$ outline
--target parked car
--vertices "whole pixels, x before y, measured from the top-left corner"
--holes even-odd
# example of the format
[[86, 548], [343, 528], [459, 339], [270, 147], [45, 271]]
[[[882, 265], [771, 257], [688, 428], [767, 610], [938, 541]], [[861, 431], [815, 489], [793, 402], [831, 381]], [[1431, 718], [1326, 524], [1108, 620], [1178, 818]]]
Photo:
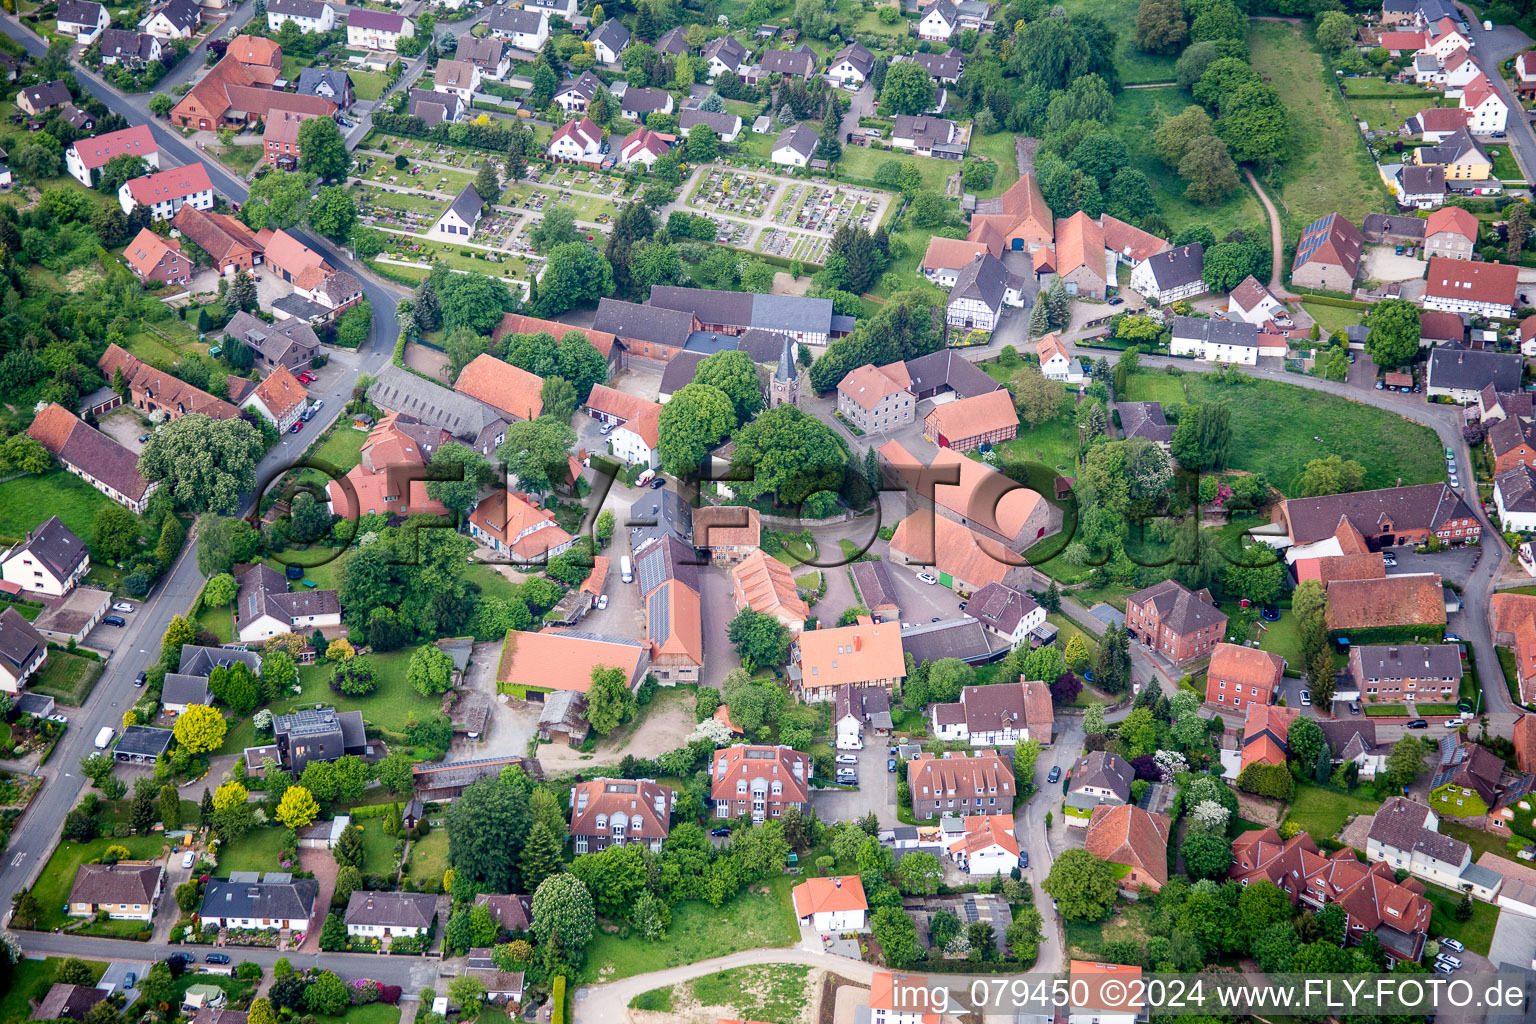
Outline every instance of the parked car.
[[1397, 565], [1397, 559], [1395, 554], [1391, 552], [1383, 552], [1383, 562], [1385, 566], [1394, 567]]
[[1443, 962], [1437, 961], [1434, 966], [1433, 970], [1437, 973], [1448, 975], [1454, 973], [1454, 968]]
[[121, 616], [115, 615], [111, 615], [106, 617], [102, 620], [103, 624], [116, 627], [122, 627], [126, 625], [125, 621]]
[[840, 765], [852, 765], [856, 766], [859, 762], [857, 755], [846, 753], [835, 756], [835, 762]]
[[1303, 706], [1311, 706], [1312, 702], [1310, 692], [1306, 690], [1302, 690], [1300, 693], [1300, 701]]
[[1441, 952], [1436, 959], [1437, 963], [1443, 963], [1447, 964], [1453, 968], [1459, 968], [1463, 965], [1459, 957]]
[[605, 610], [608, 605], [608, 596], [605, 594], [601, 594], [598, 599], [596, 606], [598, 610]]
[[649, 487], [652, 489], [663, 489], [666, 485], [666, 478], [659, 476], [650, 482]]
[[1375, 385], [1375, 390], [1384, 390], [1385, 386], [1382, 381], [1377, 381]]
[[68, 724], [68, 719], [64, 714], [55, 714], [47, 715], [47, 719], [61, 724]]
[[1048, 783], [1058, 783], [1062, 775], [1060, 766], [1053, 766], [1048, 775]]
[[305, 420], [301, 419], [294, 423], [290, 429], [291, 433], [296, 434], [302, 430]]
[[139, 444], [145, 443], [149, 440], [150, 436], [148, 433], [141, 435], [138, 439]]
[[924, 572], [925, 573], [919, 573], [916, 578], [921, 582], [928, 585], [936, 585], [938, 581], [936, 577], [933, 574]]
[[112, 610], [121, 612], [130, 613], [134, 611], [134, 606], [128, 602], [117, 602], [112, 605]]
[[184, 855], [181, 862], [182, 869], [190, 869], [195, 862], [195, 854], [191, 851], [187, 851]]
[[888, 758], [887, 763], [887, 770], [890, 774], [896, 772], [897, 768], [897, 760], [894, 758]]
[[617, 424], [607, 423], [600, 428], [600, 434], [605, 436], [612, 432]]
[[1454, 938], [1444, 937], [1439, 940], [1440, 944], [1443, 949], [1448, 949], [1458, 953], [1464, 951], [1465, 948], [1462, 942]]
[[732, 833], [732, 828], [728, 826], [725, 826], [713, 829], [709, 832], [712, 837], [729, 837]]
[[230, 963], [230, 958], [227, 954], [217, 953], [210, 953], [205, 955], [204, 959], [206, 963], [215, 964], [226, 964]]
[[1456, 633], [1447, 632], [1444, 636], [1444, 641], [1448, 643], [1458, 643], [1463, 642], [1463, 639]]
[[1029, 856], [1027, 850], [1020, 850], [1020, 864], [1021, 868], [1029, 868]]
[[1349, 711], [1352, 716], [1358, 716], [1362, 714], [1362, 707], [1358, 701], [1354, 701], [1349, 704]]
[[1404, 728], [1412, 730], [1419, 730], [1428, 728], [1428, 722], [1424, 719], [1420, 718], [1409, 721]]
[[145, 671], [141, 671], [135, 676], [134, 685], [137, 687], [142, 687], [146, 685], [147, 679], [147, 674]]

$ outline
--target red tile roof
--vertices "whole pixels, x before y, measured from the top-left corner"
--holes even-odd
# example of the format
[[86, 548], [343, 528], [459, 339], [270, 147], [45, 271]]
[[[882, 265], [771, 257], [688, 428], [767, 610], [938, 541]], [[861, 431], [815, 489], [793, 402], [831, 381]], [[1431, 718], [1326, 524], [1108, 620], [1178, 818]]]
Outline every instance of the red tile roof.
[[464, 367], [454, 385], [455, 390], [481, 401], [517, 419], [535, 420], [542, 412], [541, 390], [544, 383], [543, 378], [489, 354], [482, 353]]
[[135, 202], [149, 207], [178, 198], [183, 199], [202, 192], [211, 191], [212, 185], [205, 166], [200, 162], [160, 171], [133, 179], [125, 184]]
[[1425, 295], [1429, 297], [1510, 305], [1515, 303], [1519, 272], [1518, 266], [1496, 263], [1478, 262], [1438, 257], [1432, 257], [1429, 262]]
[[95, 169], [103, 166], [118, 155], [134, 155], [147, 158], [158, 153], [158, 147], [147, 125], [136, 125], [128, 128], [76, 141], [72, 146], [84, 166], [88, 169]]
[[792, 888], [792, 896], [797, 916], [808, 917], [816, 913], [867, 910], [868, 905], [860, 876], [855, 875], [810, 878]]

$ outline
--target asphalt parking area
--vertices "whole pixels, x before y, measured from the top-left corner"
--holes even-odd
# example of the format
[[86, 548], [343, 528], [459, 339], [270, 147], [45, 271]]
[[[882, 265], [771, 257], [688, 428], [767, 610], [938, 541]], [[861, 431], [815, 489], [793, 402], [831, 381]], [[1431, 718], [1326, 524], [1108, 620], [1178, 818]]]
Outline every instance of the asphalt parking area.
[[896, 775], [887, 770], [888, 746], [885, 740], [866, 735], [864, 748], [859, 751], [836, 751], [837, 754], [854, 754], [859, 760], [857, 767], [859, 788], [812, 790], [812, 801], [818, 816], [823, 822], [856, 821], [874, 811], [882, 827], [899, 824], [896, 814]]

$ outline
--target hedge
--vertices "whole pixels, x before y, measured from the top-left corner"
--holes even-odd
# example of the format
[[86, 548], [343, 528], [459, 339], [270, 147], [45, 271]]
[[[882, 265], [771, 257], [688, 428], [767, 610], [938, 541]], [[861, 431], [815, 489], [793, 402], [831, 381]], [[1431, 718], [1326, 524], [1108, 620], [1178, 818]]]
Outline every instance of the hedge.
[[1318, 292], [1312, 292], [1305, 289], [1294, 289], [1302, 296], [1304, 301], [1308, 301], [1324, 305], [1354, 309], [1370, 309], [1372, 304], [1361, 301], [1345, 298], [1333, 294]]
[[552, 1006], [552, 1015], [551, 1024], [565, 1024], [566, 1012], [565, 1006], [566, 1002], [566, 978], [562, 975], [558, 975], [553, 979], [551, 992]]
[[1294, 783], [1288, 766], [1284, 764], [1275, 765], [1255, 762], [1242, 770], [1236, 781], [1238, 789], [1257, 795], [1277, 798], [1289, 801], [1294, 795]]
[[1390, 626], [1333, 630], [1329, 632], [1330, 639], [1347, 638], [1354, 646], [1369, 645], [1420, 643], [1438, 644], [1443, 641], [1446, 625]]

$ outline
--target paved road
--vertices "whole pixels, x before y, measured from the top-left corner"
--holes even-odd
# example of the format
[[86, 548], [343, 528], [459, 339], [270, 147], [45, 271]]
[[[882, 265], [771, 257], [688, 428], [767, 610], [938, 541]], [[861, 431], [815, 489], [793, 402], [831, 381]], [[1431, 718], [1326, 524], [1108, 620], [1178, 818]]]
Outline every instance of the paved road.
[[[72, 714], [70, 728], [42, 774], [47, 781], [14, 834], [0, 882], [0, 906], [9, 907], [11, 895], [29, 885], [45, 861], [66, 815], [78, 800], [85, 781], [78, 773], [78, 761], [91, 751], [91, 743], [102, 726], [120, 727], [122, 713], [139, 695], [131, 682], [137, 673], [152, 666], [158, 659], [161, 639], [172, 617], [186, 610], [202, 585], [192, 542], [153, 594], [133, 615], [87, 706]], [[402, 290], [382, 282], [322, 242], [296, 230], [291, 232], [332, 264], [358, 275], [373, 308], [373, 328], [369, 342], [357, 353], [337, 352], [332, 361], [347, 368], [345, 374], [333, 375], [330, 390], [311, 395], [325, 404], [301, 436], [312, 438], [336, 421], [359, 373], [376, 373], [390, 362], [398, 331], [393, 312]], [[148, 95], [125, 96], [89, 72], [75, 69], [81, 84], [113, 111], [133, 124], [148, 123], [161, 149], [181, 165], [202, 160], [180, 135], [147, 114]], [[287, 434], [259, 463], [258, 482], [272, 481], [301, 454], [307, 442]], [[245, 184], [215, 163], [204, 161], [215, 189], [228, 200], [243, 201], [247, 195]], [[45, 44], [11, 17], [2, 17], [0, 29], [35, 55], [45, 51]]]
[[1518, 30], [1506, 25], [1497, 25], [1490, 31], [1483, 30], [1480, 13], [1458, 2], [1457, 7], [1467, 19], [1475, 48], [1472, 54], [1510, 110], [1506, 128], [1507, 138], [1503, 140], [1483, 140], [1485, 144], [1507, 142], [1527, 181], [1536, 180], [1536, 136], [1522, 107], [1500, 72], [1499, 63], [1530, 46], [1531, 40]]
[[[1044, 816], [1056, 805], [1061, 794], [1060, 783], [1051, 784], [1046, 781], [1052, 767], [1059, 767], [1064, 778], [1081, 753], [1083, 740], [1082, 719], [1078, 716], [1065, 716], [1059, 719], [1052, 745], [1042, 751], [1036, 765], [1035, 780], [1039, 792], [1017, 810], [1015, 816], [1015, 835], [1030, 858], [1030, 866], [1021, 873], [1034, 886], [1034, 904], [1042, 918], [1042, 940], [1033, 972], [1052, 973], [1064, 969], [1065, 935], [1059, 915], [1053, 907], [1051, 898], [1040, 886], [1054, 864], [1054, 855], [1049, 846]], [[1058, 815], [1053, 821], [1053, 829], [1064, 829], [1069, 827]]]

